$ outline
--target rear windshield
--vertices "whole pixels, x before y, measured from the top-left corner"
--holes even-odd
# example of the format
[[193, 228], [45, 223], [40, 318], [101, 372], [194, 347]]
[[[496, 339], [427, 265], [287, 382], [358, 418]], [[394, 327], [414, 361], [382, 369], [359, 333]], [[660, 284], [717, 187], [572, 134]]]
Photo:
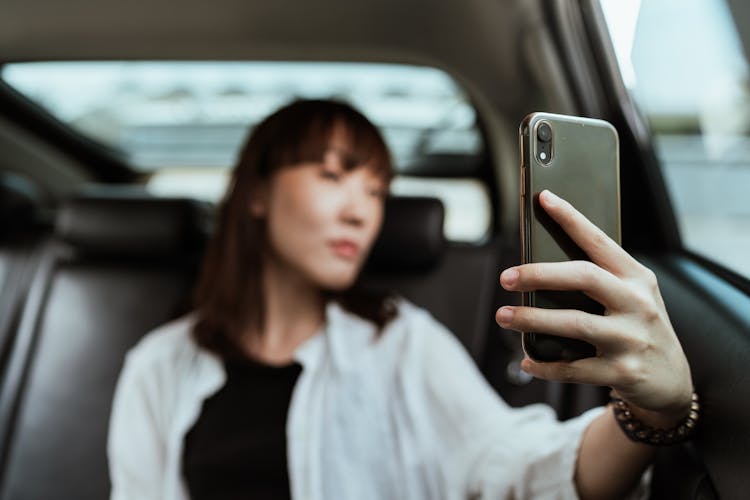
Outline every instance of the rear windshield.
[[434, 68], [387, 64], [279, 62], [152, 62], [40, 62], [3, 65], [2, 78], [18, 91], [41, 106], [58, 119], [85, 135], [121, 152], [132, 167], [145, 171], [174, 167], [227, 167], [233, 164], [241, 144], [250, 129], [273, 110], [295, 98], [339, 98], [355, 105], [382, 129], [398, 167], [404, 170], [428, 154], [474, 156], [481, 154], [481, 139], [477, 129], [475, 112], [462, 91], [447, 74]]

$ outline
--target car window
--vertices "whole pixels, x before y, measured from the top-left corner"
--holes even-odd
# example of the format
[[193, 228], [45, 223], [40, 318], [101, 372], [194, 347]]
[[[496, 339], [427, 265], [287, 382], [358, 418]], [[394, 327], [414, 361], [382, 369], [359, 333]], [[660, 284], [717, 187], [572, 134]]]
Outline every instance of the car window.
[[[215, 62], [97, 61], [89, 62], [34, 62], [5, 64], [2, 70], [2, 79], [75, 130], [119, 152], [133, 168], [150, 174], [149, 189], [161, 195], [185, 195], [216, 201], [225, 190], [229, 170], [244, 139], [253, 126], [273, 110], [295, 98], [336, 98], [348, 101], [361, 110], [380, 128], [393, 154], [398, 175], [393, 192], [438, 196], [446, 207], [445, 236], [456, 241], [480, 241], [490, 228], [490, 204], [486, 186], [471, 178], [482, 163], [485, 151], [474, 108], [463, 91], [447, 73], [430, 67], [389, 64], [291, 62]], [[436, 177], [447, 170], [451, 178]], [[420, 177], [410, 175], [418, 170]]]
[[600, 0], [611, 36], [624, 82], [650, 127], [656, 152], [676, 215], [684, 246], [750, 278], [750, 116], [750, 87], [747, 58], [742, 42], [750, 33], [743, 33], [727, 0], [663, 0], [656, 2], [633, 0]]

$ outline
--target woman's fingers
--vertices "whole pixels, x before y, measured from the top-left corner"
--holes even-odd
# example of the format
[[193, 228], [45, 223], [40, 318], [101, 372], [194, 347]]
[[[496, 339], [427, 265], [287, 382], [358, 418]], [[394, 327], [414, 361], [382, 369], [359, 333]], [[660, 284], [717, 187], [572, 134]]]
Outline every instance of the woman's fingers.
[[539, 202], [550, 216], [591, 259], [595, 263], [619, 276], [628, 276], [634, 274], [640, 267], [637, 261], [626, 252], [613, 240], [571, 205], [571, 204], [545, 189], [539, 196]]
[[607, 386], [613, 386], [619, 381], [617, 371], [608, 360], [597, 357], [591, 357], [569, 362], [551, 362], [537, 363], [527, 358], [523, 360], [521, 366], [523, 370], [537, 378], [563, 382]]
[[507, 269], [501, 274], [500, 283], [506, 290], [527, 292], [541, 290], [572, 291], [581, 291], [609, 309], [624, 309], [629, 302], [628, 288], [624, 286], [621, 280], [608, 271], [589, 261], [569, 261], [552, 263], [535, 263], [522, 265]]
[[610, 318], [575, 310], [549, 309], [515, 306], [504, 306], [496, 311], [496, 320], [499, 325], [505, 328], [525, 332], [537, 332], [586, 341], [600, 348], [607, 349], [620, 340], [611, 332], [608, 322]]

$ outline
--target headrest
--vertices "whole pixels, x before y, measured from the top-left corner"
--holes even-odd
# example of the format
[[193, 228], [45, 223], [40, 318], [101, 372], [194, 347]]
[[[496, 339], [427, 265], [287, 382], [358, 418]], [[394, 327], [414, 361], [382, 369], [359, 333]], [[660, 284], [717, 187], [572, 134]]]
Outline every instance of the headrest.
[[436, 198], [420, 197], [389, 197], [386, 202], [383, 226], [380, 234], [374, 245], [364, 272], [375, 271], [424, 271], [433, 268], [441, 259], [445, 246], [443, 229], [444, 209], [442, 202]]
[[105, 255], [152, 256], [177, 253], [198, 248], [205, 238], [206, 223], [208, 219], [208, 209], [206, 204], [187, 199], [157, 198], [143, 192], [115, 192], [81, 194], [71, 199], [60, 208], [56, 217], [55, 228], [57, 237], [83, 253]]

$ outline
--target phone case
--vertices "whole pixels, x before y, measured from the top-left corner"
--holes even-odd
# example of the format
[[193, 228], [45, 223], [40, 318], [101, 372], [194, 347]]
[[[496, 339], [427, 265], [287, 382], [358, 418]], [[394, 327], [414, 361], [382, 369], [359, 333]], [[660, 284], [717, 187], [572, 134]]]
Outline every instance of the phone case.
[[[523, 263], [544, 262], [589, 259], [586, 255], [545, 212], [538, 202], [538, 194], [546, 188], [568, 201], [615, 241], [621, 244], [619, 170], [619, 140], [615, 128], [607, 121], [546, 113], [532, 113], [523, 120], [519, 129], [521, 156], [521, 231]], [[536, 332], [524, 332], [522, 336], [523, 347], [528, 356], [537, 361], [573, 360], [596, 355], [595, 348], [590, 344], [579, 340], [563, 338]], [[603, 307], [580, 292], [537, 291], [523, 294], [523, 304], [527, 306], [560, 309], [576, 309], [603, 315]], [[539, 159], [537, 149], [542, 147], [537, 139], [537, 129], [545, 121], [552, 129], [552, 149], [547, 166]]]

